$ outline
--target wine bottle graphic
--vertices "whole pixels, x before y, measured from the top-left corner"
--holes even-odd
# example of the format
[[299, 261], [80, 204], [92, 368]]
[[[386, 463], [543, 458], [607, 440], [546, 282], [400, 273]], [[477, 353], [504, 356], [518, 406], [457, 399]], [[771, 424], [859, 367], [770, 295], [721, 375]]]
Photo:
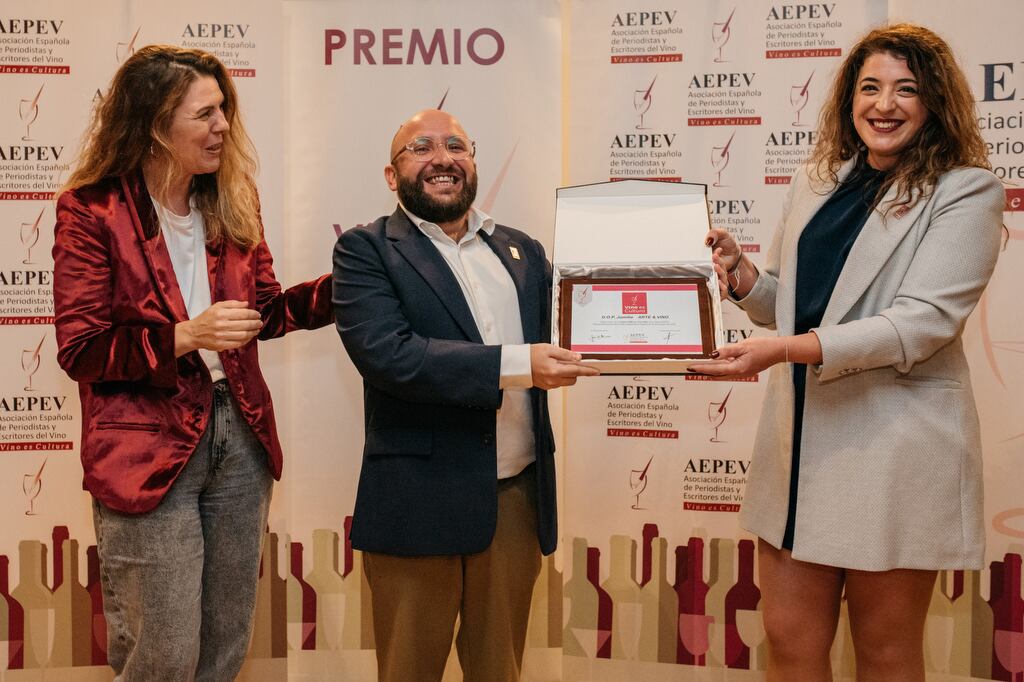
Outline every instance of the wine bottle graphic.
[[674, 663], [676, 658], [676, 640], [678, 609], [678, 596], [668, 579], [668, 543], [665, 538], [655, 537], [650, 539], [651, 559], [651, 576], [641, 588], [640, 593], [642, 612], [639, 659], [643, 661], [667, 663]]
[[303, 577], [303, 544], [295, 541], [288, 543], [288, 552], [290, 559], [290, 570], [287, 580], [288, 645], [293, 650], [316, 650], [316, 617], [317, 605], [316, 594]]
[[335, 531], [327, 529], [315, 529], [313, 533], [313, 566], [305, 579], [315, 593], [317, 598], [316, 621], [316, 650], [337, 650], [342, 648], [342, 642], [346, 596], [342, 577], [338, 571], [339, 551], [339, 537]]
[[601, 585], [612, 600], [612, 645], [611, 658], [623, 660], [636, 660], [638, 652], [642, 611], [640, 587], [636, 580], [637, 550], [636, 542], [630, 537], [625, 535], [613, 535], [610, 539], [611, 547], [608, 578]]

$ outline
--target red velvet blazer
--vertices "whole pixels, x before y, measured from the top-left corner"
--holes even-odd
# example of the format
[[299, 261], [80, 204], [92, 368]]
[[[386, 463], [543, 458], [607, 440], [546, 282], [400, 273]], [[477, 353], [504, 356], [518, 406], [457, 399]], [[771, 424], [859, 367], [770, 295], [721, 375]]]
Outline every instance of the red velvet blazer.
[[[174, 326], [188, 315], [144, 180], [141, 175], [113, 178], [62, 194], [57, 205], [54, 249], [54, 301], [59, 364], [79, 385], [82, 407], [81, 453], [85, 488], [105, 506], [124, 513], [141, 513], [156, 507], [186, 464], [206, 427], [212, 403], [212, 385], [209, 371], [197, 352], [174, 357]], [[212, 301], [243, 300], [260, 312], [264, 324], [259, 339], [278, 337], [292, 330], [318, 328], [333, 321], [330, 274], [283, 291], [273, 272], [271, 255], [265, 241], [249, 252], [225, 242], [206, 246]], [[259, 367], [256, 340], [241, 348], [219, 353], [227, 380], [246, 420], [265, 448], [274, 478], [281, 477], [282, 456], [270, 394]]]

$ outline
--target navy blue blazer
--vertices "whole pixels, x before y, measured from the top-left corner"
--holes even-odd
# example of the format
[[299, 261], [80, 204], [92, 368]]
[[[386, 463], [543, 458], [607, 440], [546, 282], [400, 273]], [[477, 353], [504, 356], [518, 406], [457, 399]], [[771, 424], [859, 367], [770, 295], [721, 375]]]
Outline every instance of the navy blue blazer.
[[[351, 532], [352, 546], [360, 550], [401, 555], [472, 554], [486, 549], [492, 541], [497, 519], [496, 411], [500, 404], [500, 346], [484, 344], [456, 278], [438, 250], [399, 207], [392, 215], [341, 233], [333, 253], [333, 298], [337, 328], [347, 352], [364, 380], [365, 445]], [[525, 343], [550, 340], [550, 268], [540, 243], [517, 230], [497, 224], [492, 236], [480, 233], [510, 273], [517, 289]], [[551, 554], [557, 543], [554, 443], [544, 390], [530, 389], [536, 453], [538, 537], [543, 554]], [[512, 258], [512, 246], [521, 258]]]

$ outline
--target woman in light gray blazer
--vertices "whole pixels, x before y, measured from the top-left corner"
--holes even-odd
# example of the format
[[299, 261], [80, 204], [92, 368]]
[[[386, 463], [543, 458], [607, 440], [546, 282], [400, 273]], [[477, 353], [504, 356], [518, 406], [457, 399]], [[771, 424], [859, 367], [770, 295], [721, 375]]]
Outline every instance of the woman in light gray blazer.
[[756, 324], [778, 330], [778, 336], [755, 337], [719, 350], [719, 360], [699, 367], [704, 374], [743, 376], [771, 368], [740, 523], [759, 537], [759, 574], [770, 653], [769, 680], [831, 680], [829, 657], [844, 589], [847, 597], [859, 679], [924, 680], [923, 628], [937, 570], [982, 568], [984, 539], [979, 425], [960, 335], [994, 268], [1000, 246], [1004, 191], [990, 167], [975, 117], [972, 94], [946, 43], [925, 28], [903, 24], [871, 31], [843, 61], [819, 124], [819, 142], [807, 166], [794, 179], [764, 269], [757, 269], [726, 230], [709, 232], [723, 297], [731, 296]]

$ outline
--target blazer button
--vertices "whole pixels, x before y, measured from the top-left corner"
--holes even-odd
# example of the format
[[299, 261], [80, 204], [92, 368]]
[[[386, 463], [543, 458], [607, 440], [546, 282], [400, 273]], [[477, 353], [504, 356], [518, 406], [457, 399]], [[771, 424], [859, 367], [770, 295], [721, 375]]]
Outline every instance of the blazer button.
[[494, 442], [494, 438], [493, 434], [484, 434], [482, 441], [484, 445], [489, 445], [493, 443]]

